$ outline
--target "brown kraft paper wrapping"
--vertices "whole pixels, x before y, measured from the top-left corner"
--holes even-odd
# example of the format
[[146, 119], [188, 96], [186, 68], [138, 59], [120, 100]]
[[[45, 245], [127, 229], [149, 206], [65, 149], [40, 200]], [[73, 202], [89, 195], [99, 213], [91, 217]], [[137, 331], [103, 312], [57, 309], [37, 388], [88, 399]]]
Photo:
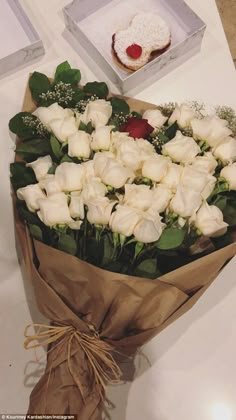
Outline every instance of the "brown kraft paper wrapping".
[[[101, 339], [109, 343], [122, 354], [132, 354], [160, 331], [192, 307], [197, 300], [215, 278], [221, 269], [236, 254], [236, 243], [230, 245], [154, 280], [146, 279], [105, 271], [35, 240], [32, 242], [26, 226], [19, 219], [14, 205], [16, 234], [20, 247], [24, 269], [34, 288], [36, 300], [40, 311], [51, 323], [70, 326], [81, 333], [89, 334], [91, 324]], [[72, 341], [70, 362], [82, 386], [84, 401], [79, 388], [72, 375], [68, 365], [68, 343], [66, 339], [59, 347], [51, 348], [48, 353], [46, 371], [31, 393], [28, 413], [33, 414], [77, 414], [79, 420], [101, 420], [103, 403], [99, 387], [95, 385], [91, 388], [91, 367], [85, 353], [76, 340]], [[128, 99], [131, 109], [140, 112], [155, 106], [144, 102]], [[35, 107], [32, 101], [29, 89], [27, 89], [23, 107], [23, 111], [33, 111]], [[37, 269], [34, 264], [35, 256], [38, 261]]]

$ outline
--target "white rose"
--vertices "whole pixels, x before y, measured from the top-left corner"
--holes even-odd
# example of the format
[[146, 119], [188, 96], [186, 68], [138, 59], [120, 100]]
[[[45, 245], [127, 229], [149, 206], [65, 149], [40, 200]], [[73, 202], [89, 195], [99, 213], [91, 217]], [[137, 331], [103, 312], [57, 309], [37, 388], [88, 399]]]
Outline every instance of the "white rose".
[[211, 152], [207, 152], [202, 156], [196, 156], [196, 157], [191, 164], [191, 166], [199, 170], [200, 171], [208, 173], [213, 173], [218, 164]]
[[169, 206], [170, 210], [184, 218], [187, 217], [191, 217], [195, 211], [197, 211], [200, 206], [202, 202], [202, 199], [200, 193], [188, 188], [184, 188], [183, 186], [179, 186], [174, 197], [172, 199]]
[[164, 125], [168, 118], [164, 116], [160, 110], [156, 109], [150, 109], [145, 111], [142, 117], [143, 119], [147, 119], [149, 124], [154, 128], [155, 128], [154, 132], [156, 133], [160, 127], [161, 128]]
[[68, 137], [68, 155], [72, 157], [85, 158], [85, 159], [89, 158], [91, 152], [90, 141], [90, 135], [82, 130], [78, 130], [73, 134]]
[[111, 102], [106, 101], [103, 99], [99, 99], [94, 101], [90, 101], [87, 105], [84, 113], [81, 117], [81, 120], [86, 124], [88, 124], [90, 120], [93, 126], [93, 127], [97, 128], [101, 126], [103, 126], [107, 124], [112, 114], [112, 107], [110, 103]]
[[82, 165], [70, 162], [63, 162], [63, 163], [59, 165], [56, 169], [55, 174], [55, 179], [60, 186], [63, 192], [64, 191], [72, 191], [81, 190], [83, 186], [84, 176], [84, 169]]
[[201, 194], [202, 198], [206, 200], [210, 195], [214, 189], [217, 179], [212, 175], [211, 174], [207, 174], [207, 182], [204, 188], [201, 192]]
[[84, 168], [84, 181], [87, 182], [92, 178], [96, 177], [95, 176], [94, 167], [94, 160], [90, 160], [86, 162], [84, 162], [80, 165]]
[[120, 188], [130, 179], [134, 179], [134, 174], [129, 168], [125, 168], [112, 158], [108, 157], [103, 153], [97, 153], [94, 158], [94, 169], [95, 175], [101, 178], [102, 182], [115, 188]]
[[67, 195], [62, 192], [60, 193], [54, 194], [46, 198], [39, 200], [39, 210], [37, 214], [43, 223], [48, 226], [53, 226], [59, 224], [67, 224], [73, 222], [73, 219], [71, 218], [67, 201]]
[[50, 123], [53, 119], [63, 119], [66, 117], [73, 115], [73, 111], [69, 109], [65, 109], [56, 103], [54, 103], [48, 107], [38, 107], [33, 113], [33, 115], [37, 116], [45, 127], [51, 132]]
[[235, 159], [236, 161], [236, 141], [235, 139], [231, 137], [227, 137], [225, 140], [220, 143], [213, 149], [213, 153], [216, 158], [221, 160], [224, 163], [232, 163]]
[[39, 209], [39, 207], [38, 200], [39, 200], [46, 197], [45, 195], [38, 184], [30, 184], [25, 187], [19, 188], [16, 193], [19, 200], [24, 200], [29, 211], [34, 212]]
[[169, 161], [168, 159], [160, 155], [156, 155], [146, 160], [145, 161], [142, 168], [142, 176], [150, 179], [155, 182], [160, 182], [161, 180], [166, 174]]
[[191, 163], [197, 154], [201, 152], [201, 150], [197, 143], [196, 143], [192, 137], [188, 137], [183, 135], [180, 131], [177, 131], [176, 136], [162, 147], [162, 152], [167, 155], [170, 156], [172, 160], [176, 162]]
[[101, 177], [102, 174], [105, 169], [108, 162], [108, 157], [105, 153], [99, 152], [97, 153], [96, 153], [92, 161], [93, 162], [94, 176]]
[[184, 187], [192, 189], [198, 192], [202, 192], [207, 183], [207, 173], [200, 171], [196, 169], [191, 166], [185, 166], [182, 172], [181, 179], [180, 177], [180, 182]]
[[73, 230], [80, 230], [81, 226], [81, 225], [83, 222], [79, 220], [75, 221], [74, 221], [68, 224], [69, 227]]
[[130, 169], [125, 167], [121, 165], [113, 159], [109, 158], [108, 157], [107, 165], [105, 169], [103, 171], [101, 175], [101, 180], [107, 185], [109, 185], [115, 188], [120, 188], [125, 185], [126, 182], [131, 181], [135, 178], [134, 174]]
[[236, 190], [236, 163], [233, 163], [233, 164], [226, 166], [221, 170], [220, 175], [221, 177], [225, 178], [229, 185], [230, 190]]
[[144, 185], [126, 184], [125, 187], [125, 193], [123, 201], [125, 205], [145, 211], [146, 210], [150, 207], [153, 201], [153, 193], [148, 186]]
[[77, 192], [75, 191], [71, 193], [70, 197], [70, 201], [69, 208], [70, 214], [72, 218], [77, 218], [84, 219], [84, 204], [81, 192]]
[[83, 198], [84, 203], [87, 204], [87, 202], [92, 200], [92, 199], [100, 197], [104, 197], [106, 195], [107, 189], [105, 185], [98, 179], [100, 178], [93, 178], [95, 179], [90, 179], [90, 181], [83, 186], [83, 189], [81, 195]]
[[227, 230], [228, 224], [223, 221], [223, 215], [221, 211], [218, 207], [214, 206], [210, 206], [205, 202], [198, 211], [195, 216], [195, 226], [201, 231], [203, 235], [210, 237], [215, 237], [223, 235]]
[[206, 117], [202, 119], [198, 119], [196, 118], [191, 121], [191, 125], [193, 132], [194, 137], [200, 140], [206, 141], [210, 147], [214, 147], [228, 136], [232, 134], [232, 132], [227, 126], [228, 122], [216, 116]]
[[141, 139], [136, 139], [135, 141], [138, 147], [140, 152], [140, 156], [142, 160], [143, 161], [144, 161], [149, 158], [156, 155], [156, 152], [154, 147], [151, 143], [146, 140], [139, 138]]
[[63, 119], [59, 118], [60, 119], [54, 119], [49, 122], [50, 128], [53, 133], [56, 137], [61, 143], [66, 142], [67, 142], [69, 137], [78, 131], [78, 130], [74, 116], [68, 116]]
[[42, 189], [46, 191], [47, 196], [60, 192], [61, 192], [61, 190], [60, 186], [57, 182], [55, 178], [55, 175], [51, 174], [47, 174], [44, 178], [39, 181], [39, 184]]
[[183, 167], [179, 165], [172, 163], [168, 163], [167, 170], [166, 174], [164, 176], [161, 180], [162, 185], [163, 184], [170, 189], [174, 191], [175, 191], [180, 182], [180, 178], [182, 173]]
[[192, 108], [191, 108], [186, 104], [182, 104], [179, 106], [177, 105], [175, 109], [169, 119], [168, 123], [171, 125], [175, 122], [177, 122], [179, 126], [179, 127], [184, 128], [190, 125], [191, 120], [196, 117], [196, 114]]
[[111, 215], [112, 210], [115, 203], [115, 201], [111, 201], [106, 197], [97, 197], [87, 203], [88, 208], [87, 217], [88, 221], [92, 224], [95, 224], [108, 225]]
[[133, 138], [129, 137], [129, 133], [127, 132], [112, 131], [111, 134], [111, 142], [110, 151], [116, 154], [116, 152], [119, 147], [120, 143], [127, 140], [128, 139], [134, 140]]
[[161, 221], [159, 214], [154, 215], [146, 213], [143, 217], [136, 225], [134, 229], [134, 235], [137, 241], [145, 243], [151, 243], [157, 241], [160, 237], [162, 233], [165, 226]]
[[119, 161], [127, 167], [135, 171], [142, 167], [142, 160], [139, 147], [137, 145], [135, 140], [129, 137], [125, 137], [122, 139], [120, 139], [120, 141], [116, 143], [116, 156]]
[[48, 171], [52, 165], [52, 163], [53, 163], [51, 158], [48, 154], [48, 156], [41, 157], [30, 163], [27, 163], [26, 166], [32, 168], [38, 181], [45, 177], [47, 175]]
[[91, 146], [94, 151], [101, 150], [108, 150], [110, 149], [111, 141], [111, 131], [113, 127], [114, 126], [100, 126], [93, 132], [91, 136], [92, 140], [91, 142]]
[[158, 213], [162, 213], [167, 207], [168, 206], [173, 194], [171, 190], [165, 185], [160, 184], [158, 185], [152, 189], [153, 195], [153, 200], [151, 206], [152, 209], [155, 209]]
[[131, 207], [124, 205], [117, 205], [116, 209], [111, 215], [109, 223], [110, 227], [112, 231], [123, 235], [128, 237], [132, 235], [137, 224], [141, 219], [142, 216], [139, 214], [137, 210], [131, 208]]

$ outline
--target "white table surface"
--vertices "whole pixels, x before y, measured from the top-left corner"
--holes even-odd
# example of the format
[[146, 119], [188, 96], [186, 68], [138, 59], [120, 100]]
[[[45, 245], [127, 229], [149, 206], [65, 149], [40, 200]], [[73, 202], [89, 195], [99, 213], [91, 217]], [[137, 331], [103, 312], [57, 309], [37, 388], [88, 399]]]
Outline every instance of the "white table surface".
[[[236, 420], [236, 290], [235, 281], [236, 259], [233, 259], [200, 300], [192, 309], [145, 346], [144, 351], [151, 363], [151, 368], [142, 360], [134, 381], [109, 390], [109, 396], [117, 406], [112, 415], [112, 420]], [[25, 414], [27, 408], [29, 393], [43, 371], [43, 363], [37, 363], [33, 352], [23, 350], [23, 333], [25, 325], [31, 323], [32, 318], [40, 320], [29, 283], [24, 286], [15, 251], [13, 220], [9, 181], [9, 163], [13, 160], [14, 138], [9, 132], [7, 124], [10, 117], [20, 110], [29, 71], [37, 70], [52, 75], [57, 64], [67, 59], [73, 66], [81, 69], [83, 83], [94, 80], [95, 76], [68, 43], [63, 35], [64, 26], [62, 10], [69, 0], [20, 0], [42, 38], [46, 49], [46, 55], [38, 61], [0, 80], [0, 98], [1, 102], [0, 123], [0, 177], [1, 181], [0, 196], [1, 209], [0, 228], [0, 262], [1, 266], [0, 287], [0, 325], [1, 335], [0, 358], [0, 412]], [[169, 100], [182, 101], [188, 99], [196, 99], [212, 104], [228, 104], [236, 107], [236, 74], [214, 0], [187, 0], [188, 3], [208, 25], [201, 52], [174, 71], [137, 95], [137, 98], [158, 104]]]

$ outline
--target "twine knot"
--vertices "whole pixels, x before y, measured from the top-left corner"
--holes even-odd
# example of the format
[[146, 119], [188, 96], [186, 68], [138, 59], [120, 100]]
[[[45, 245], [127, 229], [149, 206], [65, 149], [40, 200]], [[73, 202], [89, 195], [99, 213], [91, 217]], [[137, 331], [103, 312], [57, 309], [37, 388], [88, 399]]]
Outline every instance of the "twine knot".
[[[67, 358], [68, 368], [75, 382], [79, 389], [84, 402], [85, 398], [81, 380], [72, 362], [72, 349], [73, 341], [75, 340], [85, 354], [92, 373], [92, 381], [93, 385], [98, 385], [99, 392], [103, 400], [105, 393], [105, 386], [108, 384], [116, 384], [120, 382], [122, 372], [113, 357], [112, 354], [114, 347], [100, 337], [98, 333], [93, 326], [89, 326], [90, 333], [84, 333], [77, 330], [74, 326], [56, 325], [49, 326], [45, 324], [40, 324], [34, 323], [26, 326], [24, 334], [25, 338], [24, 347], [26, 349], [34, 349], [41, 346], [46, 346], [50, 344], [56, 344], [47, 352], [52, 351], [66, 341], [67, 343]], [[29, 328], [35, 328], [35, 334], [28, 334]]]

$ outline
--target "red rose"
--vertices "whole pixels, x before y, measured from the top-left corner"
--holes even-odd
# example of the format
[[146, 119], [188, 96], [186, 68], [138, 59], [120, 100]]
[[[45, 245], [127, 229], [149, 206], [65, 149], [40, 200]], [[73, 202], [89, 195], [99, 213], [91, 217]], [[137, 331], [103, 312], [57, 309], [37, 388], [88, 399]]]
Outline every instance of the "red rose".
[[120, 131], [123, 132], [128, 132], [131, 137], [136, 138], [146, 138], [151, 134], [154, 129], [150, 124], [149, 124], [147, 119], [138, 119], [134, 117], [130, 117], [127, 122], [122, 126], [120, 127]]

